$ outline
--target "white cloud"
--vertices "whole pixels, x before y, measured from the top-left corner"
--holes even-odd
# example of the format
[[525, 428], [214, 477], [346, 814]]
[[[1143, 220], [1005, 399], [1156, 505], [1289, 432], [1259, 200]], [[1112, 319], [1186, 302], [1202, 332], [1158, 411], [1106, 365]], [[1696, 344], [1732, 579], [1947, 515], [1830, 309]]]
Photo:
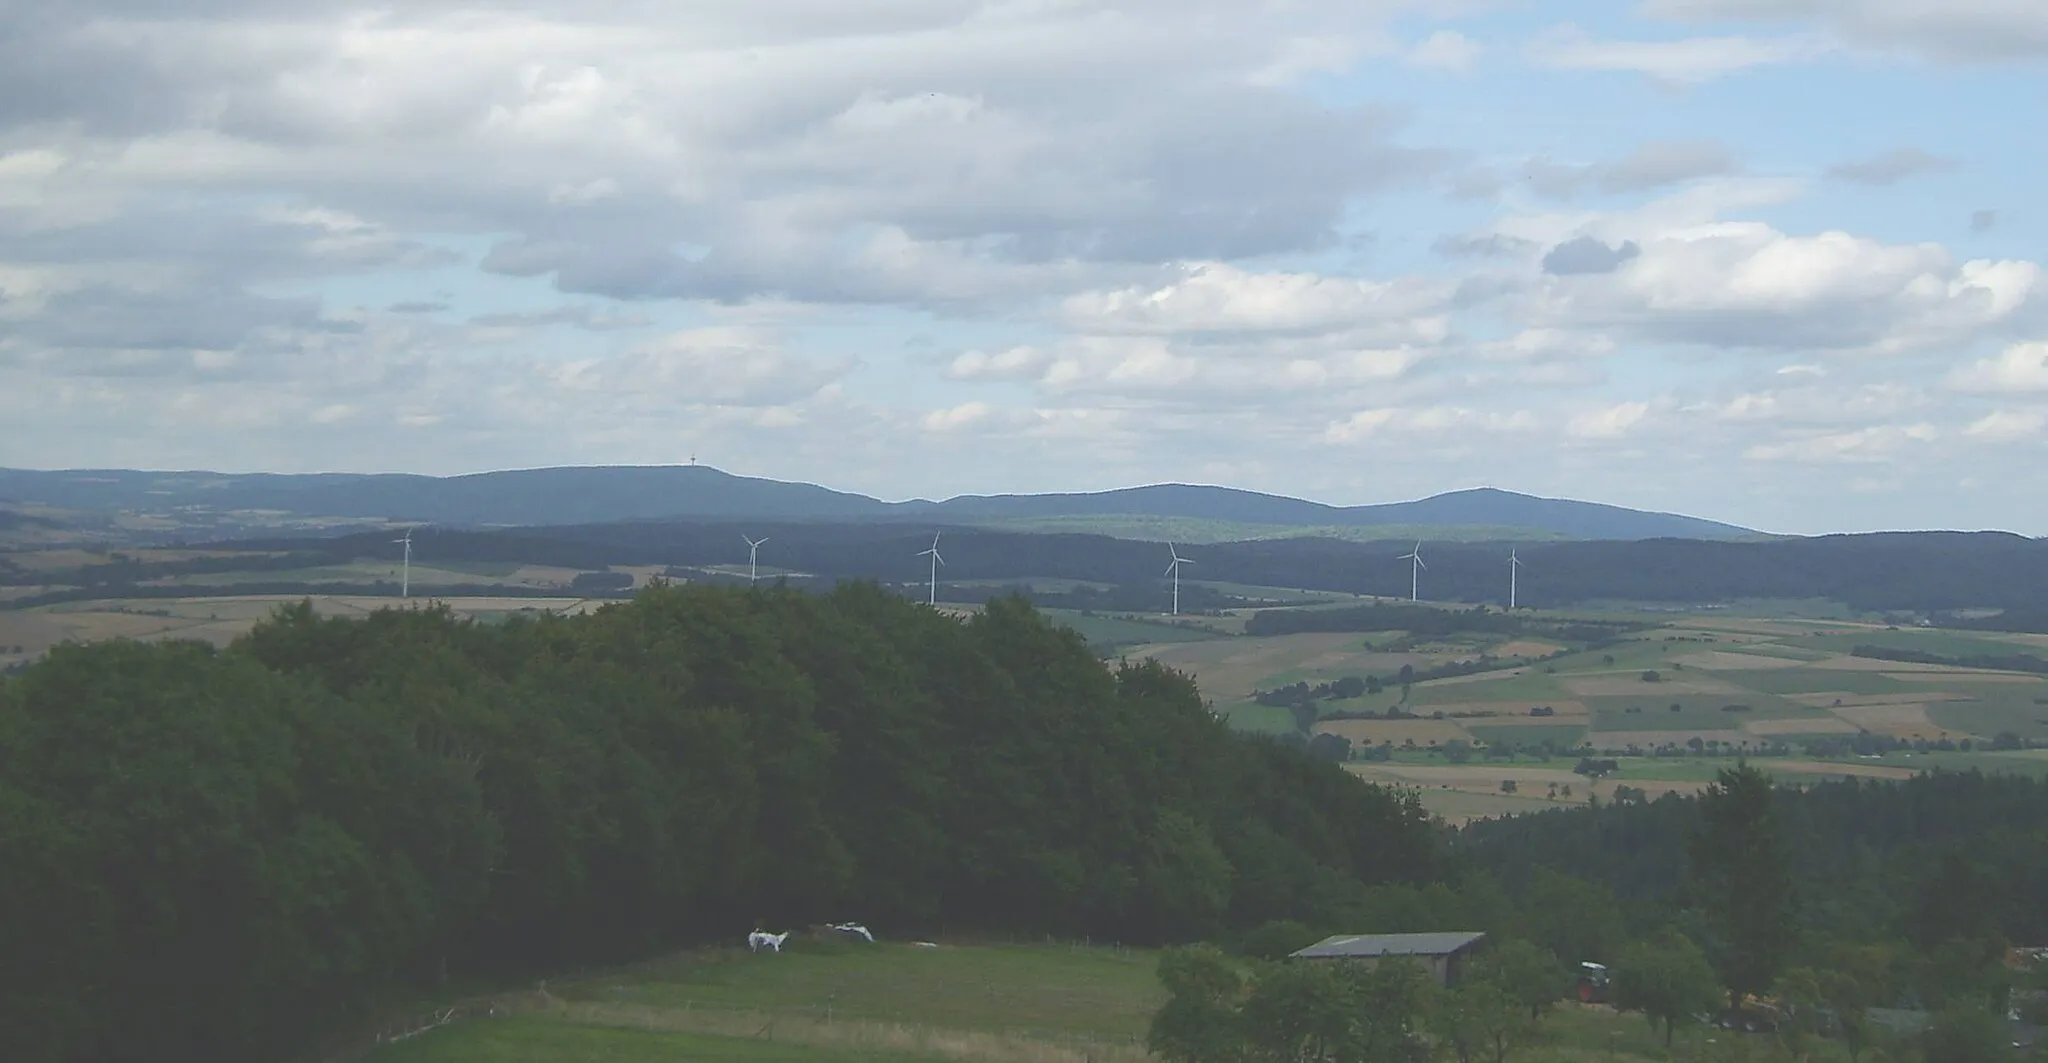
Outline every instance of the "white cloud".
[[1409, 335], [1441, 333], [1441, 315], [1447, 311], [1451, 288], [1446, 284], [1417, 281], [1377, 282], [1305, 273], [1253, 273], [1222, 262], [1202, 262], [1186, 266], [1180, 279], [1158, 288], [1139, 287], [1079, 294], [1068, 298], [1062, 306], [1064, 321], [1083, 331], [1169, 333], [1198, 332], [1329, 331], [1378, 323]]
[[1544, 277], [1529, 311], [1536, 320], [1559, 325], [1629, 329], [1644, 337], [1728, 347], [1823, 348], [1907, 351], [1956, 342], [2013, 319], [2022, 306], [2039, 297], [2041, 268], [2033, 262], [1974, 260], [1958, 265], [1939, 244], [1890, 245], [1838, 231], [1795, 237], [1756, 222], [1719, 222], [1649, 233], [1639, 241], [1640, 251], [1599, 275]]
[[781, 406], [814, 396], [851, 369], [850, 362], [816, 363], [790, 356], [771, 337], [750, 329], [720, 327], [679, 332], [642, 344], [619, 356], [576, 360], [563, 365], [551, 374], [554, 383], [563, 389], [627, 394], [650, 393], [664, 396], [673, 402], [745, 407]]
[[1637, 401], [1623, 403], [1576, 415], [1566, 425], [1566, 433], [1577, 438], [1596, 439], [1614, 439], [1625, 435], [1643, 421], [1650, 411], [1650, 403]]
[[1404, 57], [1404, 62], [1408, 65], [1420, 68], [1462, 73], [1469, 72], [1485, 49], [1481, 43], [1455, 30], [1438, 30], [1413, 46]]
[[1455, 432], [1520, 433], [1531, 431], [1539, 426], [1537, 418], [1527, 411], [1484, 411], [1458, 406], [1437, 405], [1418, 408], [1382, 407], [1360, 410], [1327, 425], [1322, 434], [1323, 442], [1344, 445], [1402, 436], [1433, 437]]
[[2016, 343], [2006, 348], [1995, 357], [1974, 362], [1951, 373], [1947, 381], [1950, 387], [1963, 391], [2001, 393], [2006, 392], [2048, 392], [2048, 342]]
[[1970, 423], [1964, 430], [1967, 436], [1993, 442], [2002, 442], [2033, 439], [2040, 437], [2044, 425], [2048, 425], [2048, 411], [2036, 410], [1996, 410]]
[[1536, 65], [1557, 69], [1638, 73], [1673, 84], [1699, 84], [1755, 67], [1808, 61], [1829, 51], [1823, 42], [1806, 38], [1761, 39], [1739, 36], [1697, 37], [1666, 41], [1624, 41], [1596, 39], [1576, 25], [1565, 24], [1545, 31], [1530, 41], [1524, 53]]
[[1051, 356], [1041, 349], [1025, 346], [1020, 346], [992, 353], [977, 350], [964, 352], [953, 359], [947, 367], [946, 374], [951, 379], [964, 381], [973, 380], [1037, 379], [1051, 363]]
[[923, 416], [920, 423], [925, 430], [935, 432], [949, 432], [972, 426], [988, 420], [994, 409], [988, 404], [980, 401], [971, 401], [950, 408], [932, 411]]
[[1744, 451], [1744, 457], [1757, 461], [1818, 463], [1827, 462], [1878, 462], [1890, 460], [1898, 451], [1910, 445], [1927, 443], [1937, 438], [1939, 433], [1933, 425], [1924, 422], [1901, 426], [1877, 425], [1849, 431], [1806, 435], [1783, 442], [1753, 445]]
[[2048, 7], [2029, 0], [1640, 0], [1639, 11], [1650, 16], [1689, 20], [1718, 19], [1794, 19], [1820, 22], [1853, 43], [1869, 47], [1900, 50], [1958, 62], [2018, 60], [2048, 56]]

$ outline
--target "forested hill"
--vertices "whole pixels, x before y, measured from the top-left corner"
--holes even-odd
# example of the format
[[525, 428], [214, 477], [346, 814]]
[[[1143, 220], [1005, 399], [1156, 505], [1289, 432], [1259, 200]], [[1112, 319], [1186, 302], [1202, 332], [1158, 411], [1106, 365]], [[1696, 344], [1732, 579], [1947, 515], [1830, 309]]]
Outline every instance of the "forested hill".
[[10, 1063], [277, 1058], [346, 1021], [380, 991], [445, 977], [489, 980], [637, 957], [693, 941], [737, 942], [748, 930], [856, 918], [887, 937], [988, 931], [1087, 935], [1130, 942], [1182, 940], [1283, 918], [1342, 924], [1377, 884], [1425, 881], [1435, 874], [1434, 837], [1417, 804], [1280, 745], [1234, 735], [1207, 712], [1190, 680], [1152, 665], [1108, 669], [1071, 633], [1007, 598], [964, 624], [861, 583], [825, 595], [666, 586], [587, 616], [469, 624], [438, 610], [388, 611], [349, 621], [291, 608], [223, 652], [195, 643], [68, 645], [0, 684], [0, 1036]]

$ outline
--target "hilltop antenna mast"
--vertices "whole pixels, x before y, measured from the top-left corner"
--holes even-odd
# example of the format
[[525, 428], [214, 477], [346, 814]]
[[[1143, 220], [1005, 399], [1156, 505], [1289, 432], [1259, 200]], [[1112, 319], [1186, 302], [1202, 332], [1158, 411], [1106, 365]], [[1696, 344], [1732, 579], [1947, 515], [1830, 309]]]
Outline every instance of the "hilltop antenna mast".
[[1169, 541], [1169, 552], [1171, 560], [1165, 574], [1171, 577], [1173, 582], [1172, 615], [1178, 616], [1179, 590], [1179, 567], [1184, 564], [1194, 564], [1191, 560], [1180, 557], [1174, 544]]
[[758, 540], [754, 540], [743, 534], [743, 540], [749, 544], [749, 581], [751, 586], [757, 579], [757, 555], [759, 546], [768, 541], [769, 536]]
[[1427, 568], [1420, 555], [1420, 540], [1410, 554], [1402, 555], [1398, 559], [1412, 560], [1411, 575], [1411, 602], [1419, 602], [1419, 572]]
[[929, 555], [931, 559], [930, 579], [927, 605], [936, 607], [936, 584], [937, 568], [944, 563], [938, 549], [939, 538], [941, 533], [935, 533], [931, 547], [924, 551], [920, 551], [917, 556], [924, 556]]

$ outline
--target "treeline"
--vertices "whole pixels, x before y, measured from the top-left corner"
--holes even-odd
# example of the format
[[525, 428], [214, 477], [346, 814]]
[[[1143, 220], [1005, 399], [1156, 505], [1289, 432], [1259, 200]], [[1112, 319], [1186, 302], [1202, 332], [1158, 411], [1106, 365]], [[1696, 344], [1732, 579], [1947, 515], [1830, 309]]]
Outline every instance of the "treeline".
[[1870, 645], [1856, 645], [1851, 652], [1852, 656], [1908, 663], [1930, 664], [1973, 669], [2010, 671], [2048, 674], [2048, 660], [2035, 655], [2019, 653], [1943, 655], [1911, 649]]
[[[1815, 946], [1841, 941], [1902, 942], [1927, 951], [1954, 940], [2039, 944], [2048, 940], [2048, 840], [2048, 780], [1973, 773], [1937, 773], [1897, 783], [1842, 781], [1773, 791], [1773, 814], [1783, 840], [1791, 886], [1792, 924]], [[1705, 901], [1690, 877], [1687, 844], [1700, 825], [1698, 801], [1669, 797], [1472, 823], [1457, 834], [1454, 850], [1517, 894], [1547, 874], [1577, 876], [1612, 894], [1638, 930], [1653, 926]]]
[[[399, 598], [402, 588], [398, 581], [271, 581], [255, 580], [216, 585], [201, 584], [157, 585], [104, 584], [88, 587], [75, 587], [8, 599], [5, 608], [24, 609], [49, 605], [109, 599], [154, 600], [308, 594]], [[559, 598], [568, 592], [584, 597], [622, 596], [626, 591], [606, 588], [578, 588], [567, 591], [557, 588], [540, 588], [523, 584], [478, 583], [433, 585], [430, 591], [415, 581], [411, 592], [417, 596], [519, 598]]]
[[856, 918], [888, 935], [1021, 931], [1142, 942], [1188, 940], [1287, 918], [1341, 926], [1436, 876], [1435, 838], [1418, 804], [1277, 743], [1237, 736], [1207, 711], [1190, 680], [1151, 663], [1106, 668], [1075, 634], [1006, 599], [962, 624], [868, 584], [829, 593], [662, 587], [589, 615], [471, 624], [438, 609], [392, 610], [349, 621], [290, 607], [223, 652], [194, 642], [68, 644], [0, 685], [0, 1039], [10, 1063], [278, 1057], [359, 1016], [383, 993], [445, 979], [492, 978], [631, 959], [692, 942], [735, 940], [748, 929]]
[[[1941, 617], [1944, 624], [1974, 626], [1986, 622], [1957, 618], [1956, 610], [1999, 607], [2007, 612], [1990, 624], [2014, 630], [2048, 629], [2034, 590], [2048, 581], [2048, 542], [2002, 533], [1923, 533], [1832, 536], [1752, 542], [1681, 540], [1427, 544], [1422, 596], [1434, 602], [1503, 603], [1508, 593], [1508, 548], [1521, 551], [1520, 605], [1553, 609], [1603, 600], [1703, 605], [1755, 598], [1830, 598], [1860, 610]], [[929, 570], [918, 555], [938, 527], [883, 523], [647, 521], [480, 532], [429, 528], [415, 536], [416, 558], [449, 561], [513, 561], [588, 570], [624, 564], [693, 567], [746, 564], [746, 537], [770, 536], [759, 561], [776, 569], [809, 573], [829, 583], [843, 579], [919, 583]], [[946, 576], [986, 582], [1060, 578], [1126, 587], [1131, 594], [1165, 586], [1166, 544], [1071, 533], [1040, 534], [945, 526]], [[1182, 547], [1201, 580], [1406, 598], [1412, 569], [1400, 556], [1412, 543], [1282, 539]], [[259, 551], [324, 555], [326, 563], [394, 556], [389, 531], [375, 531], [323, 539], [279, 537], [233, 544]]]

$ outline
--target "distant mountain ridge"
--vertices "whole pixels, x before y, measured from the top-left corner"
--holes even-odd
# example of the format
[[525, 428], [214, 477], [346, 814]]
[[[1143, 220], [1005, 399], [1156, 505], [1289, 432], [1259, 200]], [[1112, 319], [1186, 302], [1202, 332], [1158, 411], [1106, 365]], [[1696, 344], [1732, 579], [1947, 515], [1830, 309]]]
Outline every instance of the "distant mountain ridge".
[[735, 475], [706, 465], [553, 467], [436, 477], [410, 474], [236, 474], [123, 470], [0, 470], [0, 497], [105, 518], [118, 514], [154, 516], [196, 530], [240, 531], [318, 519], [410, 521], [468, 527], [569, 525], [638, 520], [739, 519], [859, 521], [933, 520], [956, 524], [1055, 518], [1172, 518], [1252, 525], [1327, 528], [1488, 527], [1583, 539], [1750, 538], [1760, 533], [1723, 522], [1575, 500], [1544, 498], [1489, 487], [1455, 491], [1406, 502], [1343, 506], [1220, 486], [1161, 484], [1085, 493], [975, 495], [890, 502], [815, 485]]

